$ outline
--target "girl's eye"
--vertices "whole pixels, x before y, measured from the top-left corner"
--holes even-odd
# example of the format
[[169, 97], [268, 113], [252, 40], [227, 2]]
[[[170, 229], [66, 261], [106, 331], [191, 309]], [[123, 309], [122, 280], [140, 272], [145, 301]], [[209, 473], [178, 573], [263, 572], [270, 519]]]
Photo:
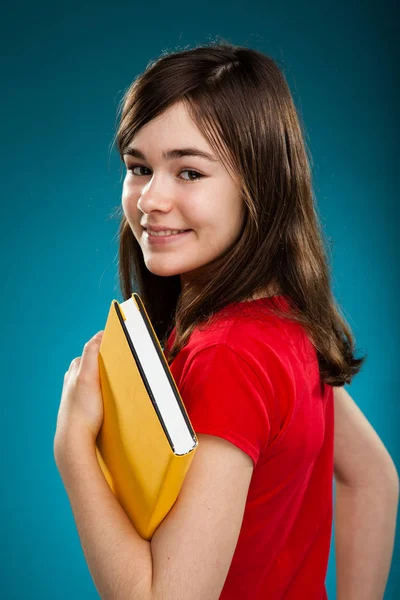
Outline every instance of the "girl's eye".
[[146, 167], [139, 165], [134, 165], [130, 167], [127, 167], [127, 171], [132, 173], [135, 176], [142, 176], [146, 174], [140, 173], [134, 173], [134, 170], [137, 169], [146, 169]]
[[203, 175], [194, 170], [186, 169], [185, 169], [181, 171], [181, 173], [185, 172], [196, 175], [195, 176], [195, 179], [188, 178], [190, 179], [184, 181], [197, 181], [204, 177]]
[[[148, 171], [150, 170], [146, 167], [142, 165], [132, 165], [131, 167], [127, 167], [128, 172], [132, 172], [133, 175], [137, 177], [144, 176], [148, 175], [148, 173], [135, 173], [134, 170], [137, 169], [143, 169]], [[185, 169], [180, 172], [181, 173], [185, 172], [190, 174], [195, 175], [195, 179], [194, 179], [189, 176], [189, 179], [184, 179], [184, 181], [196, 181], [205, 176], [194, 170], [189, 169]]]

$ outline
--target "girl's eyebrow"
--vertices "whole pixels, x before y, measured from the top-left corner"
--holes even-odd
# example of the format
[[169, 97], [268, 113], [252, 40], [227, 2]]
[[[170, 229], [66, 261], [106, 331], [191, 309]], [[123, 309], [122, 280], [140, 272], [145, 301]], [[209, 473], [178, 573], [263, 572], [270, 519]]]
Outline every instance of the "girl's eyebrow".
[[[163, 158], [166, 160], [170, 160], [188, 156], [195, 156], [203, 158], [208, 160], [212, 162], [219, 162], [212, 155], [204, 151], [194, 147], [185, 147], [183, 148], [171, 149], [163, 151]], [[138, 149], [131, 146], [127, 146], [122, 152], [123, 156], [128, 155], [132, 156], [139, 159], [146, 160], [145, 155]]]

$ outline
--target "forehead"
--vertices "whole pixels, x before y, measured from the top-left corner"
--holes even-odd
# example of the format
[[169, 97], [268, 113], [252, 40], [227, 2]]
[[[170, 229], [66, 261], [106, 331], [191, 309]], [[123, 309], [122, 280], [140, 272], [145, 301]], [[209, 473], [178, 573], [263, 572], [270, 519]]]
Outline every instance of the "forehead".
[[[139, 142], [146, 139], [153, 141], [161, 142], [159, 136], [165, 137], [170, 146], [175, 142], [182, 144], [190, 141], [198, 143], [203, 145], [205, 149], [209, 149], [209, 145], [191, 118], [187, 109], [183, 102], [179, 102], [170, 107], [164, 112], [148, 123], [138, 131], [134, 138], [135, 142]], [[157, 138], [152, 137], [157, 135]]]

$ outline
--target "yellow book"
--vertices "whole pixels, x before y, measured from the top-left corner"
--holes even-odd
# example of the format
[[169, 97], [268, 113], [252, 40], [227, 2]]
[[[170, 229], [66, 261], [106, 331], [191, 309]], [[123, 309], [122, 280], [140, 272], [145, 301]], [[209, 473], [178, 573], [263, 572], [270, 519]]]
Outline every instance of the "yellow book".
[[198, 441], [162, 349], [140, 297], [134, 292], [132, 297], [120, 304], [114, 299], [111, 304], [99, 351], [99, 371], [104, 410], [104, 419], [96, 441], [96, 451], [99, 464], [110, 487], [141, 537], [150, 540], [156, 530], [175, 503], [198, 445]]

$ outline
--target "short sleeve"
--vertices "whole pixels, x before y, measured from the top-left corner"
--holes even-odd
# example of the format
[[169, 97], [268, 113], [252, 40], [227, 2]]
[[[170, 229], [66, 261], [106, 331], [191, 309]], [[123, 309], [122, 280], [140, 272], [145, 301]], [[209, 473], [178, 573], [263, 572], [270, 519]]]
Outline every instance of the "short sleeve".
[[195, 432], [217, 436], [226, 439], [247, 453], [256, 465], [262, 451], [268, 443], [270, 431], [270, 424], [264, 390], [254, 370], [235, 351], [225, 344], [217, 344], [198, 351], [190, 360], [184, 371], [179, 390], [191, 422]]

